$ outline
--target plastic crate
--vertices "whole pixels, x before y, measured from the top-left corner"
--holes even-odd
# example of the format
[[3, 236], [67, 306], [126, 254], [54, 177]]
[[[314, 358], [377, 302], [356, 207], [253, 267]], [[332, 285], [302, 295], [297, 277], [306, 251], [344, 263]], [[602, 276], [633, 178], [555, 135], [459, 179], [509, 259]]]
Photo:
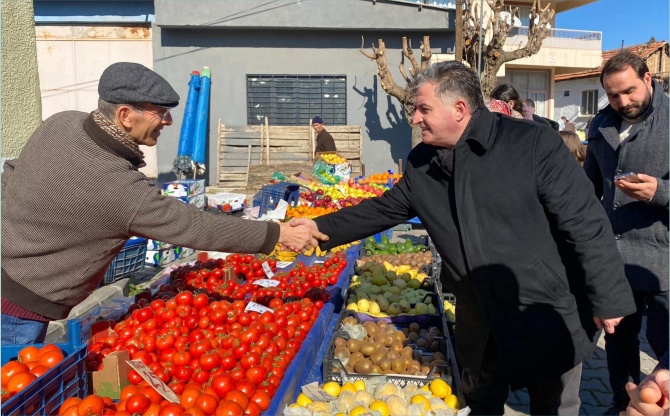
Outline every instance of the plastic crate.
[[142, 272], [145, 268], [147, 246], [147, 239], [134, 237], [128, 240], [121, 251], [112, 262], [103, 279], [103, 284], [109, 284], [135, 273]]
[[[74, 396], [82, 398], [88, 393], [86, 374], [85, 358], [87, 354], [87, 343], [82, 339], [81, 320], [70, 320], [68, 324], [68, 342], [54, 344], [62, 350], [66, 356], [64, 360], [52, 368], [41, 377], [3, 404], [0, 410], [3, 416], [34, 415], [47, 415], [58, 414], [57, 410], [66, 399]], [[1, 350], [1, 361], [3, 365], [17, 357], [19, 352], [28, 345], [2, 345]], [[47, 344], [30, 344], [40, 348]]]
[[285, 200], [291, 206], [297, 206], [299, 198], [299, 190], [301, 186], [287, 182], [280, 182], [276, 184], [263, 186], [262, 193], [259, 205], [254, 200], [254, 206], [261, 206], [260, 207], [259, 216], [264, 215], [268, 211], [274, 209], [281, 199]]

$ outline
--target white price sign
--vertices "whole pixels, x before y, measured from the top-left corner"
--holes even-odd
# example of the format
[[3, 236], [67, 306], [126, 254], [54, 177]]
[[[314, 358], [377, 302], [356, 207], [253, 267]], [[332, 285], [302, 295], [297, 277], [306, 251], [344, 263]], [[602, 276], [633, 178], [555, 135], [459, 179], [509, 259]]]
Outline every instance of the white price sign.
[[271, 309], [264, 306], [251, 301], [250, 301], [246, 307], [245, 312], [251, 311], [256, 312], [262, 314], [266, 312], [270, 312], [273, 313], [275, 312]]
[[277, 268], [283, 268], [288, 266], [292, 264], [293, 262], [284, 261], [281, 261], [277, 262]]
[[342, 195], [346, 197], [347, 196], [346, 192], [342, 186], [338, 186], [338, 190], [342, 193]]
[[254, 284], [257, 285], [264, 287], [274, 287], [279, 286], [280, 282], [276, 280], [266, 279], [262, 279], [255, 281]]
[[324, 402], [331, 401], [336, 399], [338, 397], [332, 396], [322, 389], [318, 387], [317, 381], [312, 383], [301, 387], [302, 392], [311, 400], [317, 402], [317, 401]]
[[131, 368], [132, 368], [160, 394], [169, 401], [173, 403], [180, 403], [179, 397], [161, 380], [140, 360], [135, 360], [133, 361], [127, 361]]
[[262, 267], [266, 275], [269, 279], [272, 279], [274, 276], [274, 274], [271, 269], [271, 268], [266, 260], [265, 262], [262, 263]]

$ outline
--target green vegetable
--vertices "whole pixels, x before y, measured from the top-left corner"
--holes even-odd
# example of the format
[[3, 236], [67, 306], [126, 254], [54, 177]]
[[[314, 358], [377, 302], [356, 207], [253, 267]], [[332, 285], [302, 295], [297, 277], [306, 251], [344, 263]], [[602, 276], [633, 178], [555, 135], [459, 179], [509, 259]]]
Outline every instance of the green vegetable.
[[382, 235], [382, 240], [381, 242], [385, 244], [389, 244], [389, 240], [387, 235], [385, 234]]

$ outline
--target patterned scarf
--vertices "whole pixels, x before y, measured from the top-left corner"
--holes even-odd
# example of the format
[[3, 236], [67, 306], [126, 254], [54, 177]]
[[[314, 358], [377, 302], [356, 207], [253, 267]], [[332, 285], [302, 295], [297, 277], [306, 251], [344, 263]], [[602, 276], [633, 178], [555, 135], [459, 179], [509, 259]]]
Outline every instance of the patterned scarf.
[[101, 129], [135, 153], [138, 157], [143, 159], [144, 155], [137, 144], [131, 136], [130, 136], [96, 109], [92, 114], [95, 122]]
[[515, 110], [507, 103], [501, 100], [492, 99], [486, 106], [489, 110], [493, 112], [498, 112], [510, 116], [514, 118], [523, 118], [523, 115]]

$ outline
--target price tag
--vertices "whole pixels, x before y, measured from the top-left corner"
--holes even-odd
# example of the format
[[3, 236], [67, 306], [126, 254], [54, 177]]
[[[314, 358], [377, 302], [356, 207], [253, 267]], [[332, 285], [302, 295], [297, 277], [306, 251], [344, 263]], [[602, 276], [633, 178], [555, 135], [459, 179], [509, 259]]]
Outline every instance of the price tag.
[[317, 260], [313, 263], [316, 264], [323, 263], [326, 261], [322, 260]]
[[173, 403], [180, 403], [179, 397], [140, 360], [136, 360], [132, 361], [126, 361], [130, 366], [132, 368], [160, 394], [169, 401]]
[[344, 197], [348, 196], [347, 195], [346, 192], [342, 186], [338, 186], [338, 190], [341, 192]]
[[278, 262], [277, 263], [277, 268], [283, 268], [288, 266], [294, 263], [292, 262], [284, 261], [280, 261]]
[[254, 284], [257, 285], [264, 287], [274, 287], [279, 286], [280, 282], [276, 280], [266, 279], [262, 279], [255, 281]]
[[262, 267], [267, 277], [270, 279], [274, 277], [274, 274], [271, 269], [271, 268], [266, 260], [265, 262], [262, 263]]
[[331, 401], [336, 399], [338, 397], [332, 396], [319, 387], [317, 381], [307, 385], [302, 386], [301, 390], [310, 400], [315, 401], [326, 402]]
[[250, 301], [246, 307], [244, 312], [250, 311], [257, 312], [261, 314], [268, 312], [274, 313], [275, 312], [271, 309], [264, 306], [251, 301]]

